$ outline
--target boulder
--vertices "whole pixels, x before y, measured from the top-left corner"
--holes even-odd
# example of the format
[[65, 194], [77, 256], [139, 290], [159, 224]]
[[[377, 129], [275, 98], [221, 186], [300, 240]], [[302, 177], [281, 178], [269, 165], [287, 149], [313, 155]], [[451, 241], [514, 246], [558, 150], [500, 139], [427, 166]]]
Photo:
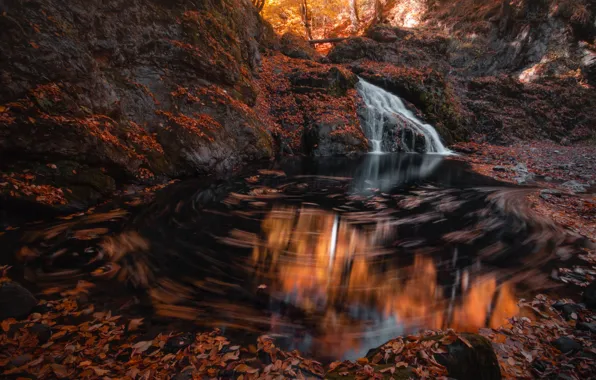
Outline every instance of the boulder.
[[561, 337], [550, 343], [560, 351], [565, 354], [576, 352], [582, 350], [582, 345], [575, 340], [568, 337]]
[[596, 282], [594, 282], [584, 289], [583, 296], [583, 301], [589, 309], [596, 310]]
[[461, 380], [496, 380], [501, 379], [501, 374], [499, 364], [495, 353], [489, 340], [479, 335], [466, 333], [461, 335], [473, 346], [471, 348], [459, 339], [446, 347], [448, 352], [444, 354], [435, 354], [435, 358], [438, 362], [446, 367], [449, 373], [449, 377]]
[[0, 321], [9, 318], [13, 318], [20, 319], [28, 316], [37, 304], [36, 298], [26, 289], [16, 282], [9, 281], [0, 283]]
[[319, 55], [309, 42], [305, 38], [293, 33], [289, 32], [284, 34], [281, 38], [280, 42], [281, 46], [281, 52], [288, 57], [307, 60], [315, 60]]
[[564, 182], [561, 186], [567, 189], [572, 192], [577, 193], [585, 193], [588, 186], [589, 185], [583, 184], [575, 180]]

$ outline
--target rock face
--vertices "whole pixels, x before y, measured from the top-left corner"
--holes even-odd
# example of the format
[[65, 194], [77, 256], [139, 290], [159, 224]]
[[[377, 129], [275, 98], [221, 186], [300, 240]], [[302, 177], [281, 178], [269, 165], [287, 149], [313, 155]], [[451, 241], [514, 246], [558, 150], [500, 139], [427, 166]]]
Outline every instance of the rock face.
[[0, 321], [9, 318], [22, 318], [27, 316], [37, 304], [37, 301], [33, 295], [26, 289], [17, 283], [13, 282], [4, 282], [0, 284]]
[[496, 143], [509, 143], [517, 139], [547, 139], [570, 142], [593, 138], [596, 115], [588, 111], [596, 106], [596, 93], [584, 84], [593, 82], [594, 62], [593, 44], [596, 28], [594, 12], [585, 1], [565, 2], [524, 0], [515, 2], [505, 1], [462, 0], [457, 2], [439, 0], [426, 3], [418, 29], [402, 29], [408, 19], [401, 13], [405, 1], [391, 2], [385, 6], [383, 17], [386, 23], [374, 26], [362, 37], [352, 38], [336, 46], [329, 54], [330, 61], [349, 65], [355, 73], [410, 102], [423, 113], [428, 122], [433, 123], [448, 142], [469, 138], [472, 132]]
[[348, 70], [338, 66], [322, 64], [311, 61], [291, 59], [278, 54], [264, 58], [262, 78], [259, 83], [263, 95], [257, 107], [260, 113], [271, 115], [269, 120], [279, 145], [278, 150], [283, 153], [305, 154], [316, 156], [324, 156], [343, 155], [368, 151], [368, 142], [361, 128], [357, 112], [359, 97], [355, 88], [357, 77]]
[[[4, 53], [0, 63], [0, 170], [16, 173], [10, 181], [11, 191], [56, 204], [93, 201], [127, 182], [149, 183], [156, 178], [227, 171], [248, 160], [272, 156], [272, 142], [262, 121], [252, 109], [258, 95], [252, 75], [260, 66], [259, 41], [263, 41], [268, 33], [250, 2], [244, 0], [199, 2], [191, 1], [77, 1], [66, 3], [54, 0], [10, 1], [0, 4], [0, 50]], [[38, 187], [49, 181], [55, 187], [44, 189]], [[68, 187], [72, 192], [57, 191], [62, 186]]]

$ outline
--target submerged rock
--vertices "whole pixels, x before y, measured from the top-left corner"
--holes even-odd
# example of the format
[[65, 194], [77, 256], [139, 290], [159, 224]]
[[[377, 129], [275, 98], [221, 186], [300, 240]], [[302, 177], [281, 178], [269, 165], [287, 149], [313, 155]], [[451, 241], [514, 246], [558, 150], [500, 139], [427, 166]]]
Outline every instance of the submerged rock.
[[29, 315], [33, 309], [37, 305], [37, 301], [33, 294], [16, 282], [9, 281], [7, 282], [0, 283], [0, 320], [11, 318], [23, 318]]

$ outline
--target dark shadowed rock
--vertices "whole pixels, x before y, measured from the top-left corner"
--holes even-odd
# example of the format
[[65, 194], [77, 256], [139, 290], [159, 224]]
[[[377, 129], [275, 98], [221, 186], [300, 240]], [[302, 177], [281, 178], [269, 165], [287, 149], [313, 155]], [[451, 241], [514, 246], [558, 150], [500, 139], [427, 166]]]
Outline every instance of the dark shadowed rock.
[[27, 316], [37, 304], [36, 298], [26, 289], [16, 282], [9, 281], [0, 283], [0, 320], [11, 318], [22, 318]]
[[470, 348], [463, 342], [459, 340], [447, 346], [448, 353], [435, 355], [436, 360], [447, 368], [450, 377], [462, 380], [493, 380], [501, 379], [501, 374], [499, 364], [495, 353], [489, 340], [479, 335], [478, 334], [460, 334], [473, 346]]
[[63, 191], [69, 206], [84, 207], [113, 192], [115, 188], [132, 183], [151, 184], [168, 178], [201, 174], [224, 173], [248, 161], [272, 156], [271, 140], [262, 121], [253, 110], [257, 96], [253, 75], [261, 66], [260, 42], [267, 46], [274, 44], [270, 27], [263, 23], [254, 7], [247, 1], [174, 2], [86, 1], [63, 2], [52, 0], [40, 0], [33, 4], [14, 1], [6, 2], [4, 11], [11, 17], [0, 17], [0, 50], [4, 53], [0, 65], [0, 105], [4, 111], [0, 117], [0, 150], [4, 170], [18, 173], [25, 170], [34, 175], [38, 185], [49, 183], [72, 191]]
[[568, 337], [561, 337], [556, 340], [550, 343], [560, 351], [565, 354], [579, 351], [583, 348], [581, 344], [575, 340]]
[[583, 294], [583, 301], [589, 309], [596, 309], [596, 282], [594, 282], [584, 289]]
[[174, 353], [189, 346], [194, 340], [194, 334], [184, 334], [184, 335], [173, 337], [167, 340], [166, 345], [165, 343], [164, 350], [167, 352]]
[[581, 322], [577, 324], [577, 328], [578, 330], [587, 331], [592, 332], [590, 333], [596, 334], [596, 322], [590, 322], [592, 323], [585, 322]]
[[552, 305], [555, 309], [560, 311], [564, 317], [568, 320], [573, 319], [577, 319], [578, 313], [583, 309], [580, 305], [576, 304], [568, 303], [563, 303], [559, 301], [558, 302]]

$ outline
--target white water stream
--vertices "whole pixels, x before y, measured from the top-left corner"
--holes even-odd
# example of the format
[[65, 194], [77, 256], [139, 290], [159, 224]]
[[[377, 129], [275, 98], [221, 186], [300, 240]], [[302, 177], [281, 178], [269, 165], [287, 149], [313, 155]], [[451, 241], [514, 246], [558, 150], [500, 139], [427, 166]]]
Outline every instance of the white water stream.
[[[405, 106], [400, 98], [360, 78], [357, 88], [364, 101], [367, 108], [364, 124], [364, 129], [366, 134], [372, 145], [372, 153], [383, 153], [382, 148], [383, 134], [386, 123], [396, 122], [398, 118], [404, 121], [404, 128], [410, 129], [415, 135], [420, 134], [424, 136], [426, 153], [434, 153], [446, 155], [453, 153], [443, 145], [437, 132], [434, 127], [421, 121], [409, 110]], [[411, 146], [402, 143], [402, 148], [407, 151], [415, 151], [415, 141], [411, 141]]]

